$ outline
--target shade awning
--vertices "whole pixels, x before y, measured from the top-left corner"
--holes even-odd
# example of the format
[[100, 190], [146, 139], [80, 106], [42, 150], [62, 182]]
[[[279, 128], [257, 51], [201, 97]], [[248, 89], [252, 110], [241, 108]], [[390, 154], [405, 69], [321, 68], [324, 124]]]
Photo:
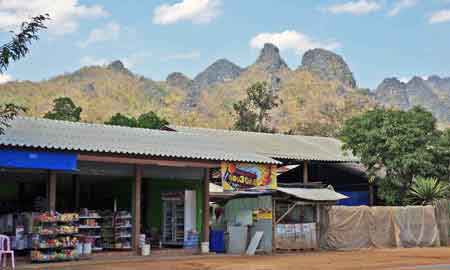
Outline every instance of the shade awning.
[[290, 195], [303, 200], [316, 201], [336, 201], [349, 198], [344, 195], [329, 189], [323, 188], [283, 188], [279, 187], [275, 190]]

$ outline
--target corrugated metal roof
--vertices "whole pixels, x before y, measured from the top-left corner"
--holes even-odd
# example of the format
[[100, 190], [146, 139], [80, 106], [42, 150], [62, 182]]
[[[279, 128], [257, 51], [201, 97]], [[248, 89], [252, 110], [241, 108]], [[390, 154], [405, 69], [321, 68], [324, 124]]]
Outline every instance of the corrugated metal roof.
[[212, 160], [278, 164], [279, 162], [266, 156], [242, 149], [230, 143], [225, 143], [219, 138], [212, 136], [144, 129], [123, 127], [98, 124], [79, 123], [33, 118], [17, 118], [11, 122], [4, 135], [0, 135], [0, 146], [29, 147], [64, 150], [144, 155], [158, 157]]
[[225, 130], [205, 128], [196, 128], [170, 125], [169, 128], [182, 133], [191, 134], [207, 135], [220, 138], [225, 142], [238, 146], [243, 149], [273, 158], [280, 159], [307, 160], [333, 162], [358, 162], [359, 160], [349, 152], [342, 150], [342, 142], [334, 138], [313, 136], [305, 136], [249, 132]]
[[284, 188], [278, 187], [277, 190], [279, 191], [304, 200], [315, 201], [336, 201], [349, 198], [342, 194], [336, 192], [332, 190], [324, 188]]

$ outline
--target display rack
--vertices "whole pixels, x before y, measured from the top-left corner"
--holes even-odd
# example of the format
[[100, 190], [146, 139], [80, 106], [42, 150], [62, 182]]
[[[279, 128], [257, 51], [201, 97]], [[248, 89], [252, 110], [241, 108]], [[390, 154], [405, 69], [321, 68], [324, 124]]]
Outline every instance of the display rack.
[[78, 243], [78, 225], [79, 217], [77, 213], [59, 214], [55, 212], [41, 213], [33, 219], [32, 250], [30, 254], [32, 262], [50, 262], [74, 260], [79, 258], [79, 254], [77, 253], [76, 246]]
[[79, 222], [79, 234], [83, 241], [89, 241], [92, 245], [92, 251], [102, 251], [103, 249], [102, 237], [101, 228], [102, 230], [101, 223], [102, 217], [94, 210], [83, 209], [80, 211]]
[[103, 246], [105, 249], [116, 250], [131, 250], [132, 248], [131, 244], [132, 234], [132, 218], [131, 214], [127, 211], [120, 211], [116, 212], [112, 212], [108, 215], [104, 217], [102, 226], [102, 230]]

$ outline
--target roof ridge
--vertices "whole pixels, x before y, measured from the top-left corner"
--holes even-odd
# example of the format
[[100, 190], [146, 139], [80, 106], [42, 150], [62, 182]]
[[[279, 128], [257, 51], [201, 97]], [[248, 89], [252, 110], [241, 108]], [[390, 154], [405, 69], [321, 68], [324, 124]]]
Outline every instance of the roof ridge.
[[[224, 129], [217, 128], [201, 127], [195, 127], [179, 125], [168, 125], [169, 128], [172, 128], [176, 130], [178, 128], [190, 129], [216, 131], [227, 133], [231, 133], [244, 134], [262, 136], [271, 136], [286, 137], [307, 138], [314, 138], [331, 140], [335, 140], [340, 141], [339, 139], [332, 137], [319, 136], [305, 135], [290, 134], [278, 133], [267, 133], [263, 132], [247, 131], [238, 130]], [[184, 132], [186, 133], [188, 131], [178, 131], [180, 132]]]
[[153, 129], [137, 127], [130, 127], [126, 126], [112, 125], [101, 123], [80, 122], [69, 121], [65, 120], [51, 119], [39, 117], [20, 116], [15, 118], [16, 119], [20, 119], [37, 121], [59, 123], [67, 124], [75, 126], [80, 126], [99, 127], [111, 129], [135, 130], [139, 130], [147, 132], [151, 132], [158, 133], [167, 132], [167, 131], [159, 129]]

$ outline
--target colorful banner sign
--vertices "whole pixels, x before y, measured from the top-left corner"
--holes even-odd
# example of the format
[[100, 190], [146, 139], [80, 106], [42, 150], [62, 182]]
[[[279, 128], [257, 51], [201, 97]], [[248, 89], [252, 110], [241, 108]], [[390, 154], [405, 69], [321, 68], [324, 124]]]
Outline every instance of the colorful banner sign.
[[222, 185], [225, 190], [243, 190], [251, 188], [274, 189], [277, 187], [277, 180], [276, 175], [277, 169], [276, 165], [260, 164], [236, 163], [222, 162], [221, 167]]

